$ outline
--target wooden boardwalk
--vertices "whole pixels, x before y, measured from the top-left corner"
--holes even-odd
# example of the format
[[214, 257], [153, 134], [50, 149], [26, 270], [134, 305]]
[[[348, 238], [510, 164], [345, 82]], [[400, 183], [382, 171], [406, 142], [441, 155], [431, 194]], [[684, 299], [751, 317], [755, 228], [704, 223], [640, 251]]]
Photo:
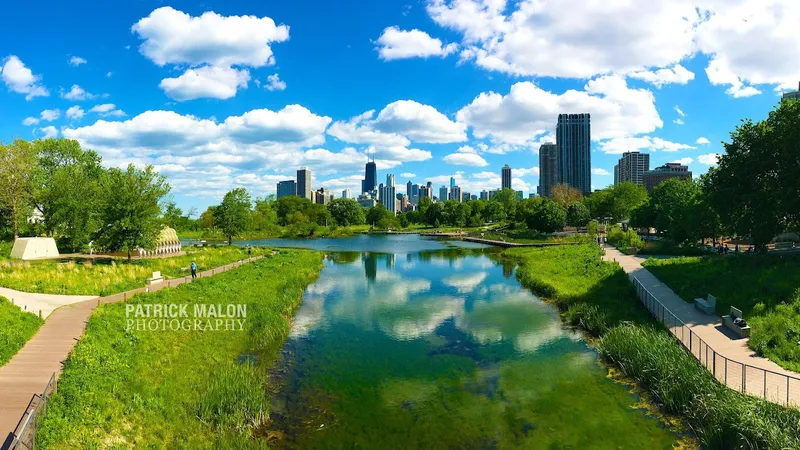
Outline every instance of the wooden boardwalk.
[[[32, 400], [43, 392], [54, 373], [59, 377], [64, 362], [82, 335], [92, 311], [101, 304], [123, 301], [137, 293], [152, 292], [193, 281], [189, 276], [183, 278], [168, 280], [156, 285], [140, 288], [109, 296], [84, 301], [61, 307], [53, 312], [39, 330], [8, 363], [0, 368], [0, 448], [5, 449], [13, 439], [18, 426], [23, 423]], [[259, 256], [198, 273], [198, 278], [210, 277], [263, 257]]]
[[[766, 399], [779, 404], [800, 406], [800, 374], [783, 369], [775, 363], [754, 353], [748, 346], [749, 339], [739, 337], [722, 325], [720, 317], [703, 313], [695, 308], [693, 304], [683, 300], [675, 292], [642, 266], [640, 258], [626, 255], [611, 247], [606, 247], [604, 260], [617, 262], [627, 274], [637, 288], [637, 292], [642, 300], [680, 342], [722, 383], [735, 390]], [[661, 311], [661, 304], [667, 311]]]

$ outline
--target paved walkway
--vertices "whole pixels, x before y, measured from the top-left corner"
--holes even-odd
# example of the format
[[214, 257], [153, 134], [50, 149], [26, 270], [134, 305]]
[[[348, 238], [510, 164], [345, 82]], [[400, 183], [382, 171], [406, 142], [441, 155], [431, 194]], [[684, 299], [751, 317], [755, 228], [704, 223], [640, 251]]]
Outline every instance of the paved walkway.
[[0, 296], [7, 298], [23, 310], [39, 315], [43, 318], [47, 318], [54, 310], [62, 306], [73, 304], [97, 298], [97, 296], [85, 295], [60, 295], [24, 292], [2, 287], [0, 287]]
[[[63, 361], [68, 357], [73, 347], [83, 334], [92, 311], [101, 304], [124, 301], [132, 295], [148, 291], [152, 292], [168, 287], [174, 287], [192, 280], [189, 276], [105, 297], [94, 298], [58, 308], [50, 316], [40, 329], [8, 363], [0, 368], [0, 448], [5, 449], [4, 443], [8, 446], [18, 425], [23, 424], [32, 403], [45, 389], [53, 374], [60, 375]], [[263, 257], [259, 256], [198, 273], [199, 278], [211, 276], [240, 266]]]
[[[684, 344], [719, 381], [734, 389], [778, 403], [800, 405], [800, 374], [785, 370], [772, 361], [757, 355], [748, 347], [748, 338], [740, 338], [732, 331], [722, 325], [720, 317], [705, 314], [695, 308], [693, 304], [685, 301], [640, 264], [643, 258], [625, 255], [612, 247], [605, 247], [605, 260], [617, 262], [632, 280], [635, 278], [650, 295], [649, 297], [642, 289], [636, 289], [643, 301], [655, 316], [661, 320], [678, 340]], [[662, 313], [658, 303], [669, 311]], [[685, 326], [672, 318], [669, 313], [681, 321]], [[658, 300], [653, 302], [652, 297]]]

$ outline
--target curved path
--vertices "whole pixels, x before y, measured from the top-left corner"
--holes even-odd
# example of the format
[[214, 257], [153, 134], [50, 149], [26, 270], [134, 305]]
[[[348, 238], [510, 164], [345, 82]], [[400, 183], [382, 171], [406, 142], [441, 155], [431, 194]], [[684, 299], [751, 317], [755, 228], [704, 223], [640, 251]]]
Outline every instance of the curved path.
[[0, 287], [0, 296], [7, 298], [23, 310], [39, 315], [43, 319], [48, 317], [53, 311], [60, 307], [98, 298], [97, 296], [85, 295], [62, 295], [35, 293], [24, 292], [2, 287]]
[[[650, 272], [641, 265], [641, 258], [623, 254], [613, 247], [606, 246], [604, 260], [617, 262], [636, 285], [636, 281], [667, 309], [666, 320], [662, 320], [673, 335], [721, 382], [731, 388], [784, 405], [789, 404], [800, 405], [800, 374], [786, 370], [775, 363], [754, 353], [748, 346], [748, 338], [740, 338], [721, 324], [721, 317], [705, 314], [695, 308], [693, 304], [685, 301]], [[679, 319], [685, 326], [670, 320], [668, 312]], [[654, 312], [657, 316], [662, 313]]]
[[[49, 317], [39, 330], [8, 363], [0, 368], [0, 448], [5, 449], [14, 440], [14, 434], [27, 418], [30, 408], [47, 387], [53, 374], [60, 375], [63, 361], [68, 357], [73, 347], [83, 334], [92, 311], [101, 304], [124, 301], [133, 294], [148, 292], [148, 287], [145, 287], [105, 297], [94, 297], [58, 308]], [[259, 256], [198, 273], [199, 278], [211, 276], [240, 266], [263, 257]], [[190, 277], [169, 280], [149, 287], [149, 291], [155, 291], [168, 287], [172, 287], [192, 281]]]

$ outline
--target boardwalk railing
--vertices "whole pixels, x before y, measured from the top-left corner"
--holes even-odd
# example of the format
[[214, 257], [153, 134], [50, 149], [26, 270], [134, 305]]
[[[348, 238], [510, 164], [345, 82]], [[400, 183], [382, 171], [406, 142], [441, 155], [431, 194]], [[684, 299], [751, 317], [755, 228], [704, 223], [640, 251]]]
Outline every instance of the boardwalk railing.
[[10, 445], [10, 450], [33, 450], [35, 447], [35, 441], [38, 428], [39, 420], [46, 412], [50, 397], [56, 389], [57, 381], [56, 373], [53, 373], [42, 394], [38, 394], [34, 395], [26, 411], [14, 432], [14, 439]]
[[800, 378], [790, 376], [765, 369], [748, 365], [728, 358], [720, 354], [702, 339], [688, 326], [661, 303], [634, 275], [630, 276], [640, 299], [654, 317], [664, 324], [676, 340], [701, 362], [703, 366], [710, 371], [717, 380], [727, 386], [740, 392], [763, 398], [769, 401], [787, 406], [800, 405]]

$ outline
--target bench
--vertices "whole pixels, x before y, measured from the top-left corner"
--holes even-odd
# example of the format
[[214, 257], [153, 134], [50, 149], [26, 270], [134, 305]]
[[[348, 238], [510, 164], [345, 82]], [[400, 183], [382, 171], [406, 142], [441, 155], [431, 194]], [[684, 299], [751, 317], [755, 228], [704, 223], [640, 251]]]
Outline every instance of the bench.
[[152, 277], [147, 279], [146, 281], [146, 285], [149, 285], [158, 284], [164, 281], [165, 277], [161, 275], [160, 271], [155, 271], [152, 273]]
[[793, 242], [776, 242], [775, 247], [776, 250], [781, 249], [789, 249], [793, 247]]
[[716, 298], [712, 295], [708, 293], [707, 299], [697, 298], [694, 301], [695, 308], [696, 308], [706, 314], [714, 315], [715, 313]]
[[730, 314], [722, 317], [724, 323], [726, 327], [732, 330], [737, 333], [741, 337], [750, 337], [750, 326], [741, 327], [733, 322], [737, 318], [742, 318], [742, 311], [734, 307], [730, 307]]

